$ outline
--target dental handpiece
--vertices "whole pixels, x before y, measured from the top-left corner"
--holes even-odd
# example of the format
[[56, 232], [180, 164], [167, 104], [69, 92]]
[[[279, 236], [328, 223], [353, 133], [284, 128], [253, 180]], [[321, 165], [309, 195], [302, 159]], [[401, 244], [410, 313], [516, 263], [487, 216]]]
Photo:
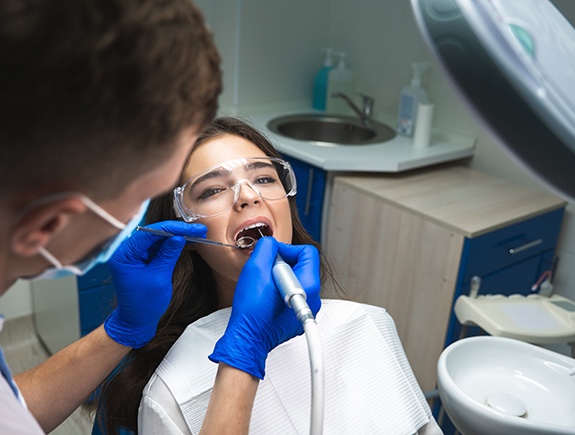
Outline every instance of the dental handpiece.
[[313, 314], [306, 301], [306, 293], [289, 264], [286, 263], [278, 253], [271, 271], [275, 282], [281, 293], [287, 306], [292, 308], [301, 324], [304, 324], [307, 319], [315, 320]]
[[[324, 365], [320, 334], [313, 314], [306, 301], [306, 294], [290, 265], [286, 263], [278, 252], [272, 267], [272, 274], [275, 282], [285, 302], [295, 313], [298, 320], [302, 325], [305, 333], [309, 353], [311, 377], [311, 400], [310, 435], [321, 435], [323, 431], [325, 386], [324, 388]], [[262, 232], [258, 230], [262, 237]]]
[[[306, 293], [289, 264], [286, 263], [278, 252], [274, 261], [272, 268], [272, 275], [277, 286], [287, 306], [292, 308], [301, 324], [303, 325], [307, 319], [315, 320], [313, 314], [306, 301]], [[258, 227], [261, 238], [265, 236]]]

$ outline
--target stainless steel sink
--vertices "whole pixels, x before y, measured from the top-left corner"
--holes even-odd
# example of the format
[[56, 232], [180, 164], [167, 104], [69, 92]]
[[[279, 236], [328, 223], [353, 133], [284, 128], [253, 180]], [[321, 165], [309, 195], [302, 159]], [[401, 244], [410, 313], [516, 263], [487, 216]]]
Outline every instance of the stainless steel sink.
[[373, 121], [366, 123], [357, 118], [339, 115], [309, 113], [309, 114], [286, 115], [272, 119], [267, 125], [268, 129], [277, 134], [295, 140], [316, 142], [320, 145], [361, 145], [379, 143], [391, 140], [396, 136], [395, 131], [385, 124]]

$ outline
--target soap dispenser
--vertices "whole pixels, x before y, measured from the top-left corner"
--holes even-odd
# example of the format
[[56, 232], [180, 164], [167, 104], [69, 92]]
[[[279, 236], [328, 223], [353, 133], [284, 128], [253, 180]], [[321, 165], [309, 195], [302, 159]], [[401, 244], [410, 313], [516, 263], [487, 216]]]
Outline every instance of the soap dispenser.
[[334, 98], [333, 94], [337, 92], [347, 95], [349, 98], [353, 98], [354, 90], [354, 74], [352, 70], [348, 68], [346, 61], [347, 55], [345, 52], [339, 52], [335, 54], [340, 57], [337, 67], [333, 69], [329, 72], [329, 76], [327, 94], [328, 92], [327, 105], [327, 111], [331, 113], [346, 114], [352, 113], [349, 107], [342, 98]]
[[422, 76], [429, 66], [429, 62], [418, 62], [412, 64], [413, 73], [410, 85], [403, 87], [401, 91], [398, 113], [397, 126], [397, 133], [408, 136], [412, 136], [413, 134], [416, 121], [418, 106], [420, 104], [430, 104], [428, 95], [422, 84]]
[[324, 48], [323, 50], [326, 54], [322, 68], [318, 71], [314, 78], [313, 89], [313, 94], [312, 105], [314, 109], [325, 111], [326, 107], [328, 80], [329, 73], [333, 68], [332, 48]]

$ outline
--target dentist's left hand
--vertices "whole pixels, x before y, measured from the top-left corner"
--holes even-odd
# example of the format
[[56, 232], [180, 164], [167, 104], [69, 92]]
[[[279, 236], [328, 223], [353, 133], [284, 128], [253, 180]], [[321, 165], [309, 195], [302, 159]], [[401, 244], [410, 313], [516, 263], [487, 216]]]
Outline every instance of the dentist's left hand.
[[292, 309], [287, 306], [273, 278], [272, 268], [278, 252], [291, 267], [307, 295], [307, 302], [313, 314], [317, 314], [321, 306], [320, 293], [321, 281], [319, 252], [311, 245], [288, 245], [279, 243], [271, 237], [263, 237], [258, 242], [243, 268], [236, 286], [230, 319], [224, 334], [218, 341], [209, 359], [214, 362], [222, 362], [261, 379], [265, 377], [265, 365], [268, 354], [272, 349], [298, 335], [303, 334], [303, 328]]
[[[174, 267], [186, 242], [183, 237], [176, 236], [167, 238], [144, 232], [135, 231], [118, 249], [108, 262], [114, 283], [117, 299], [117, 307], [105, 322], [104, 326], [107, 333], [111, 338], [122, 345], [139, 348], [148, 343], [155, 335], [158, 322], [170, 303], [172, 296], [172, 278]], [[207, 230], [205, 226], [200, 224], [192, 224], [176, 221], [164, 221], [147, 226], [174, 234], [198, 237], [205, 237]]]

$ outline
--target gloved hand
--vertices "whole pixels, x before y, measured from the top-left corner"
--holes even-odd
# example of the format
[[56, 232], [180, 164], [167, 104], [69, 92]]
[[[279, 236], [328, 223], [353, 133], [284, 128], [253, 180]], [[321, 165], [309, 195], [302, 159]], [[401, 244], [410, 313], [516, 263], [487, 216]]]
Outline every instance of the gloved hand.
[[213, 362], [222, 362], [263, 379], [265, 374], [265, 363], [268, 353], [278, 345], [294, 337], [303, 333], [303, 328], [292, 309], [287, 306], [273, 280], [272, 268], [277, 252], [290, 264], [307, 295], [307, 302], [314, 315], [318, 312], [321, 305], [320, 296], [320, 281], [319, 252], [311, 245], [290, 245], [280, 244], [272, 237], [264, 237], [258, 241], [253, 252], [243, 268], [236, 286], [230, 320], [224, 334], [217, 342], [214, 351], [209, 357]]
[[[167, 238], [144, 232], [135, 231], [118, 249], [108, 262], [114, 283], [117, 297], [117, 307], [103, 324], [107, 333], [113, 340], [123, 345], [138, 348], [148, 343], [155, 335], [158, 322], [170, 303], [172, 295], [172, 276], [175, 264], [186, 242], [184, 238], [176, 236]], [[150, 228], [158, 229], [174, 234], [201, 237], [205, 237], [207, 230], [204, 225], [187, 223], [176, 221], [165, 221], [149, 225]]]

